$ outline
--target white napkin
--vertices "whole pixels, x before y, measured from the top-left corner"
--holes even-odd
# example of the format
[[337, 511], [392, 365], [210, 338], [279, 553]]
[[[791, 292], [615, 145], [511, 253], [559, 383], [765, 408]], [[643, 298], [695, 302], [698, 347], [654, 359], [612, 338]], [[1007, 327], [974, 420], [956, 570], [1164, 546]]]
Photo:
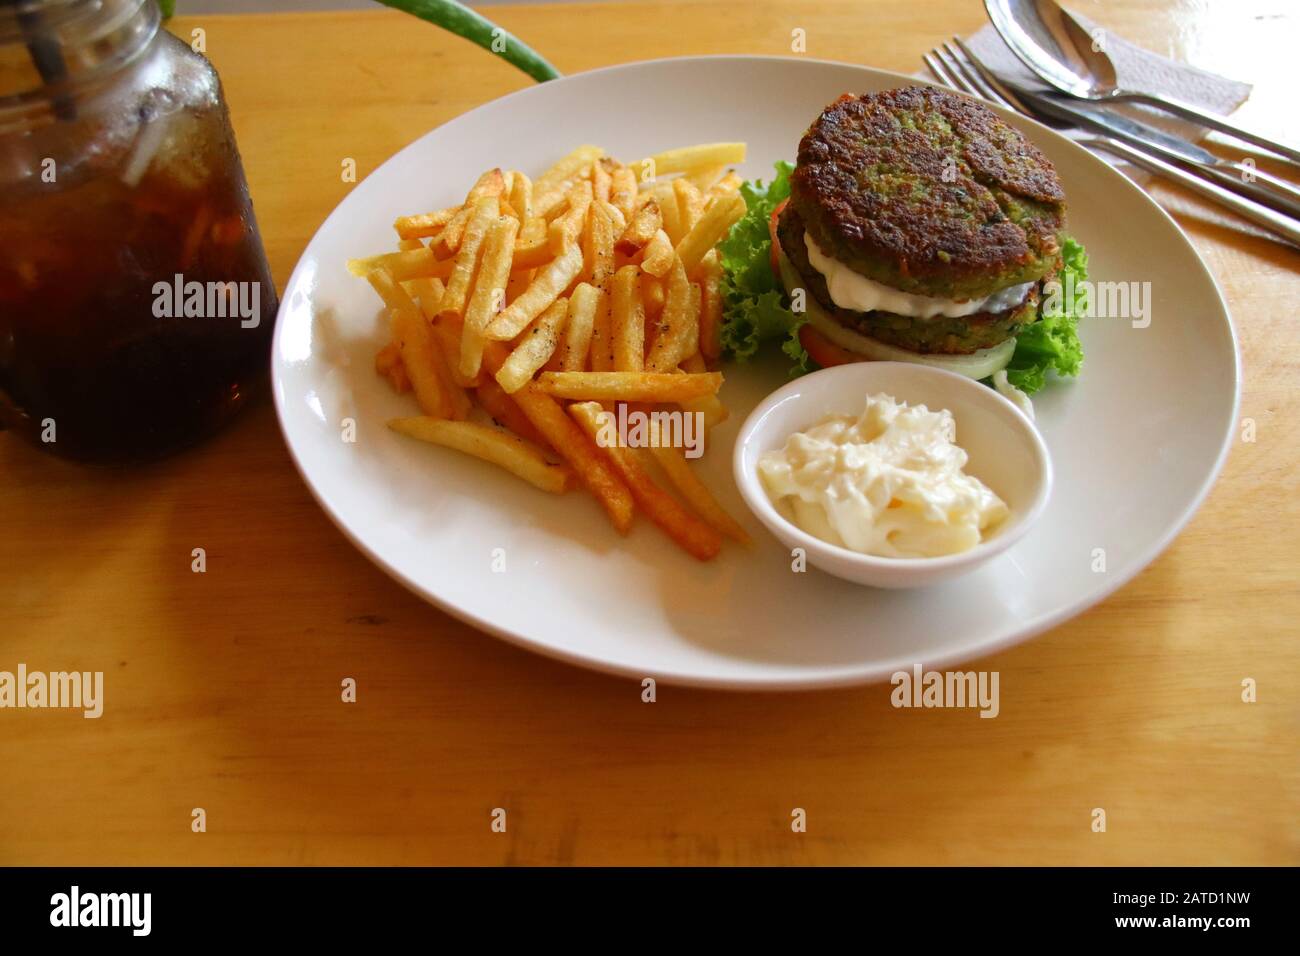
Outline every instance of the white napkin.
[[[1115, 66], [1118, 85], [1140, 91], [1167, 94], [1224, 115], [1229, 114], [1244, 102], [1251, 92], [1251, 86], [1148, 51], [1107, 30], [1102, 41]], [[1005, 43], [990, 23], [965, 40], [972, 50], [991, 70], [1031, 89], [1046, 90], [1051, 89], [1024, 65]], [[1202, 140], [1208, 131], [1198, 125], [1151, 108], [1125, 103], [1108, 108], [1192, 141]], [[1129, 175], [1139, 179], [1147, 175], [1100, 150], [1096, 155], [1115, 165], [1122, 166]], [[1091, 33], [1098, 25], [1079, 14], [1072, 15]]]

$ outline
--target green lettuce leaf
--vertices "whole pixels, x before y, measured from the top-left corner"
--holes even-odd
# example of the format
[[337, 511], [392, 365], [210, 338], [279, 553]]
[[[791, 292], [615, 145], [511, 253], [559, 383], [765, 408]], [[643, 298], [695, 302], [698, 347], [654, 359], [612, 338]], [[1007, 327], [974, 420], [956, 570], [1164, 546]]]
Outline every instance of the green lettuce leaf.
[[1054, 296], [1051, 284], [1046, 287], [1039, 320], [1023, 328], [1017, 336], [1016, 349], [1007, 369], [1009, 382], [1029, 395], [1044, 387], [1049, 370], [1061, 376], [1077, 376], [1082, 362], [1082, 347], [1077, 332], [1078, 322], [1087, 306], [1086, 288], [1080, 285], [1087, 277], [1088, 258], [1083, 246], [1072, 238], [1066, 237], [1063, 244], [1063, 265], [1058, 278], [1060, 289]]
[[791, 354], [792, 342], [803, 353], [793, 332], [802, 321], [786, 306], [784, 290], [771, 270], [769, 220], [776, 207], [789, 196], [793, 164], [784, 161], [776, 163], [774, 179], [766, 185], [760, 180], [747, 181], [739, 188], [748, 210], [719, 245], [723, 275], [724, 319], [720, 334], [724, 349], [731, 358], [746, 360], [752, 357], [765, 342], [785, 339], [784, 350], [806, 366], [808, 357]]

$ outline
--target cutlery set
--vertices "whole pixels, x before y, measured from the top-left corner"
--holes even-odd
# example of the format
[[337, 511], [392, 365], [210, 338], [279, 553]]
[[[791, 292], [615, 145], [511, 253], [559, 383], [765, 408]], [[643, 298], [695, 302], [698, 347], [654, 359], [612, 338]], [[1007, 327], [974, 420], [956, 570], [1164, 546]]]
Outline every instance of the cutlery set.
[[1034, 90], [993, 71], [958, 37], [923, 56], [924, 63], [940, 84], [1003, 106], [1068, 134], [1081, 145], [1110, 153], [1139, 168], [1178, 183], [1263, 228], [1279, 241], [1300, 249], [1300, 187], [1257, 167], [1252, 160], [1236, 161], [1222, 158], [1194, 143], [1106, 108], [1110, 104], [1134, 102], [1148, 105], [1228, 135], [1299, 164], [1300, 150], [1242, 128], [1221, 117], [1170, 97], [1123, 89], [1117, 84], [1112, 60], [1083, 26], [1053, 0], [985, 0], [991, 22], [1008, 47], [1037, 76], [1056, 92]]

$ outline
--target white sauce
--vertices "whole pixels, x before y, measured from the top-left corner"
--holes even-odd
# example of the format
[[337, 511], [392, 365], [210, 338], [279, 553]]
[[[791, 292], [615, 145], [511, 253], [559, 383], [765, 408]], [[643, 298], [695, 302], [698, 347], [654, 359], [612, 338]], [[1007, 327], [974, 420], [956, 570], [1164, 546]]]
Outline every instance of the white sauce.
[[968, 454], [956, 444], [955, 420], [948, 410], [932, 412], [924, 405], [910, 406], [882, 393], [867, 397], [865, 410], [859, 417], [830, 415], [806, 430], [792, 434], [782, 449], [765, 452], [757, 468], [768, 495], [781, 513], [804, 531], [827, 542], [865, 554], [901, 558], [932, 557], [958, 553], [972, 548], [1010, 513], [1005, 503], [978, 479], [963, 472]]
[[805, 241], [811, 265], [825, 278], [831, 300], [840, 308], [863, 312], [880, 310], [900, 315], [925, 319], [937, 316], [960, 317], [981, 312], [1000, 312], [1022, 304], [1034, 283], [1030, 282], [1008, 287], [983, 298], [963, 300], [935, 298], [903, 292], [867, 278], [843, 263], [824, 254], [810, 234], [805, 231]]

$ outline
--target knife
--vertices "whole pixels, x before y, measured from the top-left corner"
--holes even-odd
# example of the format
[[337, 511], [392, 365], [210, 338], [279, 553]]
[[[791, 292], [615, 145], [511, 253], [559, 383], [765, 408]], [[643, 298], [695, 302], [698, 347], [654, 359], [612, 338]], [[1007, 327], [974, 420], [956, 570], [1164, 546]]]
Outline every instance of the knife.
[[1227, 188], [1300, 220], [1300, 188], [1250, 164], [1224, 159], [1201, 147], [1150, 125], [1101, 108], [1084, 107], [1055, 94], [1028, 89], [1012, 81], [998, 78], [1015, 93], [1044, 111], [1079, 126], [1147, 150], [1163, 158], [1196, 167]]

